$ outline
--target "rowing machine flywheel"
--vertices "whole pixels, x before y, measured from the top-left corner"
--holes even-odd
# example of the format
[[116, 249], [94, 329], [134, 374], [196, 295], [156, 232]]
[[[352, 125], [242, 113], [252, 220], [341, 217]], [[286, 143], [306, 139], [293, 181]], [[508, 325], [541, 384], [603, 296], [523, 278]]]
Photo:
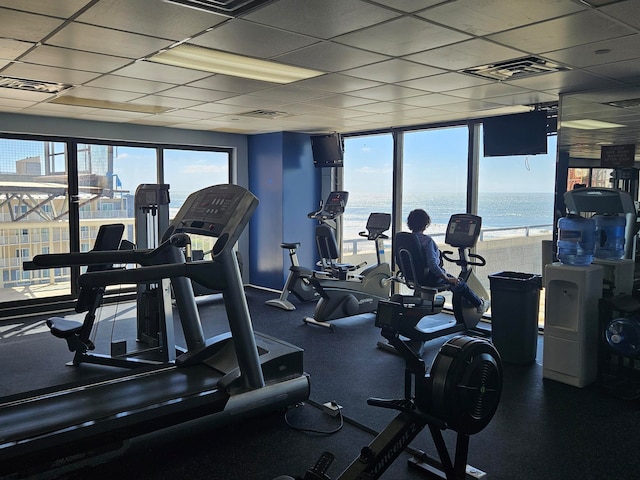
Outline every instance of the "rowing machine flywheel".
[[486, 427], [496, 412], [502, 392], [503, 378], [502, 363], [498, 352], [490, 342], [477, 338], [461, 335], [448, 340], [441, 348], [433, 362], [430, 373], [431, 391], [431, 403], [429, 413], [445, 421], [450, 428], [460, 433], [471, 435], [477, 433]]

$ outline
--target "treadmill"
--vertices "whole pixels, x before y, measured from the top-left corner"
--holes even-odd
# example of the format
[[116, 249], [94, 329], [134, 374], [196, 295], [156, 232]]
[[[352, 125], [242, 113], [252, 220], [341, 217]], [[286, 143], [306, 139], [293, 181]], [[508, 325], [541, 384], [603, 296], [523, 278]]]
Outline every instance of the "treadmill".
[[[186, 341], [186, 351], [171, 362], [129, 370], [114, 378], [68, 388], [27, 392], [23, 397], [0, 404], [0, 476], [33, 467], [36, 460], [45, 468], [89, 457], [91, 452], [117, 448], [129, 439], [195, 419], [203, 419], [212, 427], [234, 419], [283, 408], [309, 398], [310, 380], [303, 370], [303, 352], [300, 348], [272, 337], [254, 332], [245, 296], [237, 259], [233, 248], [258, 204], [258, 199], [246, 189], [237, 185], [226, 184], [207, 187], [189, 196], [163, 236], [161, 244], [156, 249], [105, 251], [35, 256], [24, 268], [35, 269], [75, 265], [116, 264], [137, 264], [138, 268], [89, 272], [79, 277], [81, 287], [150, 282], [170, 278], [176, 304]], [[230, 331], [208, 339], [204, 337], [191, 280], [222, 293]], [[183, 248], [190, 234], [216, 237], [211, 260], [185, 262]]]

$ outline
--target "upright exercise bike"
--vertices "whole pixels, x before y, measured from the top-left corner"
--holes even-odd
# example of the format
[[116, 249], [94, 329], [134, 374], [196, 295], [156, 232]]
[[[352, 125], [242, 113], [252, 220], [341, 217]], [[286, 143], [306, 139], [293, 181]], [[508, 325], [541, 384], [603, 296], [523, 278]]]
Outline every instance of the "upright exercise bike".
[[[345, 273], [353, 272], [362, 267], [367, 263], [356, 265], [337, 263], [338, 254], [336, 246], [335, 254], [328, 251], [325, 256], [320, 252], [321, 258], [317, 265], [318, 271], [301, 266], [296, 253], [301, 242], [294, 243], [282, 243], [280, 247], [288, 251], [291, 265], [290, 266], [288, 276], [279, 298], [267, 300], [265, 304], [289, 311], [296, 310], [295, 306], [288, 298], [291, 293], [301, 302], [319, 301], [320, 295], [309, 280], [312, 275], [328, 277]], [[325, 203], [320, 202], [320, 208], [316, 211], [310, 212], [306, 217], [319, 221], [316, 230], [316, 237], [322, 236], [326, 237], [334, 234], [337, 218], [344, 213], [348, 198], [348, 191], [332, 191], [329, 195]]]
[[[453, 315], [436, 315], [443, 311], [445, 300], [439, 293], [448, 289], [448, 285], [433, 286], [426, 282], [428, 270], [420, 243], [415, 234], [407, 232], [399, 232], [395, 235], [394, 246], [396, 262], [401, 274], [393, 279], [407, 285], [412, 291], [410, 295], [395, 294], [389, 299], [402, 307], [403, 315], [419, 320], [418, 327], [422, 334], [421, 339], [415, 347], [422, 353], [424, 342], [447, 335], [471, 331], [481, 333], [475, 330], [482, 316], [473, 305], [469, 304], [460, 294], [454, 292], [452, 298]], [[450, 219], [446, 230], [445, 243], [457, 249], [457, 256], [450, 250], [441, 251], [444, 259], [460, 267], [459, 279], [467, 283], [473, 274], [472, 267], [486, 265], [486, 260], [480, 255], [472, 253], [469, 250], [475, 246], [481, 230], [481, 217], [470, 214], [454, 214]], [[378, 346], [384, 349], [395, 351], [387, 342], [378, 342]]]
[[[375, 311], [380, 300], [388, 300], [390, 292], [391, 276], [391, 270], [389, 264], [384, 261], [384, 241], [389, 237], [384, 233], [390, 228], [391, 218], [390, 214], [384, 213], [371, 213], [367, 221], [366, 230], [358, 234], [375, 243], [377, 263], [367, 267], [358, 275], [348, 276], [349, 270], [344, 268], [337, 267], [333, 277], [329, 278], [313, 275], [308, 279], [321, 297], [316, 305], [313, 317], [305, 317], [303, 322], [332, 329], [335, 327], [328, 321], [332, 320]], [[320, 235], [317, 230], [316, 235], [319, 250], [326, 253], [332, 249], [336, 251], [333, 255], [337, 255], [337, 246], [334, 237]]]

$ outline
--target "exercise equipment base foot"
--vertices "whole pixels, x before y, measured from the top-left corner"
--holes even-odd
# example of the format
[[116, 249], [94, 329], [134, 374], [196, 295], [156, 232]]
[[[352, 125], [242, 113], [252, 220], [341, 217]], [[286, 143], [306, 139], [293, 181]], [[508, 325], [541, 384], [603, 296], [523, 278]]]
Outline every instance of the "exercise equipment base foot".
[[[420, 470], [433, 478], [445, 480], [447, 479], [446, 474], [441, 469], [440, 462], [424, 454], [419, 457], [413, 457], [408, 460], [409, 466]], [[465, 480], [487, 480], [487, 473], [469, 465], [466, 465], [466, 471]]]

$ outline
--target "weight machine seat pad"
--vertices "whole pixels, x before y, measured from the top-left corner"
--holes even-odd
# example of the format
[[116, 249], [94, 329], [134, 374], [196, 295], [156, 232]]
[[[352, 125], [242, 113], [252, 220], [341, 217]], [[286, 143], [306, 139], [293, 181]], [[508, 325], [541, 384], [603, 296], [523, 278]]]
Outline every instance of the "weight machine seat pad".
[[66, 339], [79, 334], [83, 326], [82, 322], [75, 320], [71, 320], [60, 317], [51, 317], [46, 322], [52, 333], [55, 337]]

